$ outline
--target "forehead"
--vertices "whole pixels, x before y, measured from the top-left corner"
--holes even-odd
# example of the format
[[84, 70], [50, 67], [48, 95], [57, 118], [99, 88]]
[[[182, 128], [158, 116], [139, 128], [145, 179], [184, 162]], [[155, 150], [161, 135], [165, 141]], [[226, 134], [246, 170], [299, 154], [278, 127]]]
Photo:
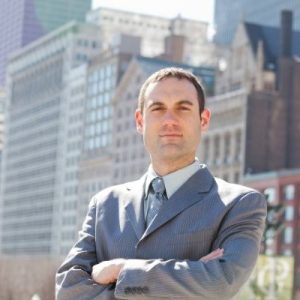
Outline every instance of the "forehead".
[[179, 79], [174, 77], [163, 78], [162, 80], [150, 83], [145, 92], [145, 99], [151, 98], [153, 97], [172, 96], [172, 97], [176, 96], [182, 98], [182, 97], [193, 98], [197, 99], [198, 98], [197, 91], [194, 85], [188, 80], [184, 78], [183, 79]]

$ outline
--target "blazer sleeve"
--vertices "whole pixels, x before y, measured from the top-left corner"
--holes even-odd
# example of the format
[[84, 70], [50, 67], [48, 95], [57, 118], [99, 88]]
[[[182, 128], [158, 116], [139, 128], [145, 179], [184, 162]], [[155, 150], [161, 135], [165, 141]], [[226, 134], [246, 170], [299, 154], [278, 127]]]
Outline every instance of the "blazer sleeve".
[[96, 204], [94, 199], [92, 199], [89, 205], [88, 212], [79, 235], [79, 239], [70, 252], [56, 273], [56, 300], [73, 300], [78, 299], [82, 300], [89, 299], [113, 299], [114, 287], [109, 285], [101, 285], [94, 282], [91, 277], [92, 269], [93, 265], [99, 263], [96, 256], [95, 237], [95, 220]]
[[224, 248], [224, 254], [222, 258], [217, 259], [204, 263], [199, 260], [197, 261], [186, 260], [180, 261], [172, 259], [168, 260], [155, 259], [153, 260], [131, 260], [127, 261], [119, 276], [116, 286], [115, 294], [116, 298], [123, 299], [143, 299], [154, 298], [158, 299], [162, 298], [177, 299], [200, 299], [204, 300], [213, 299], [230, 299], [236, 295], [241, 287], [248, 279], [255, 265], [259, 252], [260, 244], [265, 224], [266, 210], [266, 202], [264, 196], [252, 190], [244, 195], [240, 195], [225, 217], [221, 225], [212, 250], [219, 248]]

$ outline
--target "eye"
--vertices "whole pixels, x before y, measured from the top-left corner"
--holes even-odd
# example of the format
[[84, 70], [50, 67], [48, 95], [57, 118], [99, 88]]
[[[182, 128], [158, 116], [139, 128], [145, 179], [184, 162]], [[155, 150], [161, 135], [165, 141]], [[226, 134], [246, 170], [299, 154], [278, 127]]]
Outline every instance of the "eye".
[[186, 106], [181, 106], [180, 105], [179, 110], [188, 111], [190, 110], [190, 107]]
[[154, 106], [156, 107], [152, 107], [151, 111], [158, 111], [163, 110], [163, 107], [161, 106]]

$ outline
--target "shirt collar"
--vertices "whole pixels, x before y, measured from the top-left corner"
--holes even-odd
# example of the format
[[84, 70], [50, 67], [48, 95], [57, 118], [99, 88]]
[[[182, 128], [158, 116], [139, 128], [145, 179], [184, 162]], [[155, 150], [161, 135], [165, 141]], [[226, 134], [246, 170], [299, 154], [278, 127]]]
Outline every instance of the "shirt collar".
[[[183, 185], [186, 181], [200, 169], [205, 165], [200, 164], [200, 163], [197, 157], [196, 157], [194, 162], [191, 164], [185, 167], [168, 174], [162, 177], [164, 181], [165, 186], [168, 199]], [[152, 164], [148, 167], [147, 176], [145, 184], [145, 195], [148, 195], [149, 188], [151, 183], [153, 179], [159, 176], [154, 170]]]

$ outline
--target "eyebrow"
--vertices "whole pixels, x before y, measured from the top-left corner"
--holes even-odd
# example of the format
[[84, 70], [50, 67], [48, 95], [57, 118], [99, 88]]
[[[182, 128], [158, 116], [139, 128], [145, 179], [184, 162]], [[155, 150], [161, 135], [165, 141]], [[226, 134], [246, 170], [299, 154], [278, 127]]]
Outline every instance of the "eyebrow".
[[[195, 104], [192, 101], [188, 100], [182, 100], [178, 101], [175, 105], [179, 106], [182, 105], [187, 105], [192, 106]], [[165, 104], [159, 100], [153, 100], [153, 102], [147, 107], [148, 109], [154, 106], [162, 106]]]
[[177, 103], [175, 104], [180, 105], [188, 105], [193, 106], [194, 104], [192, 101], [188, 100], [182, 100]]

